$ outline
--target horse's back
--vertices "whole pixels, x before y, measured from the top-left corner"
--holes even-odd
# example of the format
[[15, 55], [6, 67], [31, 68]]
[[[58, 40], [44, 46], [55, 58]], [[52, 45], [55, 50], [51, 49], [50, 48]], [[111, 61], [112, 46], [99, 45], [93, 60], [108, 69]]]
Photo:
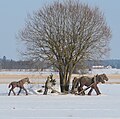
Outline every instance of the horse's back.
[[12, 87], [16, 87], [17, 86], [17, 82], [15, 81], [14, 81], [10, 83], [8, 87], [10, 88], [12, 85]]
[[83, 85], [87, 86], [91, 85], [92, 81], [92, 78], [87, 76], [84, 76], [80, 77], [79, 81], [80, 79], [80, 84]]

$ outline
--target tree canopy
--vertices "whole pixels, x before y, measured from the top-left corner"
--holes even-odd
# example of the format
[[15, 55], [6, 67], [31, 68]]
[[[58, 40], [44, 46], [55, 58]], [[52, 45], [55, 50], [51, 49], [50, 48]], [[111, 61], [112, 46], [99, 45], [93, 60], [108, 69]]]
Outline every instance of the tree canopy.
[[33, 13], [33, 15], [28, 15], [28, 18], [25, 24], [25, 28], [20, 31], [19, 33], [19, 37], [26, 45], [26, 51], [25, 53], [27, 57], [34, 59], [42, 59], [50, 61], [54, 66], [58, 69], [60, 77], [61, 91], [68, 90], [69, 85], [72, 73], [77, 63], [89, 59], [97, 59], [101, 58], [107, 54], [109, 50], [109, 41], [111, 37], [111, 31], [105, 20], [104, 15], [99, 9], [100, 8], [95, 7], [93, 8], [86, 4], [83, 4], [78, 1], [74, 0], [66, 0], [62, 3], [58, 1], [54, 3], [44, 7]]

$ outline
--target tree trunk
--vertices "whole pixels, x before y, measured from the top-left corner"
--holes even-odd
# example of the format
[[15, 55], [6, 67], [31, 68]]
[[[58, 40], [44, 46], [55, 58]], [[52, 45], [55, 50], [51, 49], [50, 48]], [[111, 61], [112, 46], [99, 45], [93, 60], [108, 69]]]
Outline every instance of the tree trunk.
[[67, 71], [66, 74], [61, 72], [63, 71], [61, 70], [59, 71], [60, 81], [60, 86], [61, 92], [66, 92], [64, 93], [69, 92], [70, 81], [73, 69], [72, 68], [70, 72], [69, 70], [69, 74]]
[[60, 86], [61, 92], [64, 92], [65, 88], [64, 83], [64, 77], [62, 73], [60, 72], [62, 71], [59, 71], [60, 81]]
[[67, 80], [65, 86], [65, 91], [69, 92], [70, 82], [71, 77], [72, 73], [69, 72], [69, 76], [68, 74]]

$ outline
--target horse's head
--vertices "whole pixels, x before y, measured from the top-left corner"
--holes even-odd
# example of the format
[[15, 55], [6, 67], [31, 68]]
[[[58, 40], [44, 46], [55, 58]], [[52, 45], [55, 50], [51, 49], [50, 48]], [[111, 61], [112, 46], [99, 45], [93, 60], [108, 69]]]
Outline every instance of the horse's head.
[[109, 80], [107, 76], [105, 75], [107, 74], [101, 74], [101, 75], [105, 81], [108, 81]]
[[27, 83], [30, 83], [30, 81], [28, 77], [25, 78]]
[[53, 79], [53, 74], [52, 74], [48, 76], [50, 77], [48, 78]]
[[108, 76], [107, 78], [106, 74], [102, 74], [100, 75], [96, 75], [97, 81], [103, 83], [105, 83], [105, 81], [108, 81]]

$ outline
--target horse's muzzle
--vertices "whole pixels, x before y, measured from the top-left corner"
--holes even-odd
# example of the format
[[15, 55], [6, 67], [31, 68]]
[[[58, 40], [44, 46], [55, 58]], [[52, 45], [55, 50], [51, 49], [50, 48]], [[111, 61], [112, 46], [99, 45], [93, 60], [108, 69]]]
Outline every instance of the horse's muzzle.
[[100, 82], [104, 84], [106, 82], [104, 81]]

